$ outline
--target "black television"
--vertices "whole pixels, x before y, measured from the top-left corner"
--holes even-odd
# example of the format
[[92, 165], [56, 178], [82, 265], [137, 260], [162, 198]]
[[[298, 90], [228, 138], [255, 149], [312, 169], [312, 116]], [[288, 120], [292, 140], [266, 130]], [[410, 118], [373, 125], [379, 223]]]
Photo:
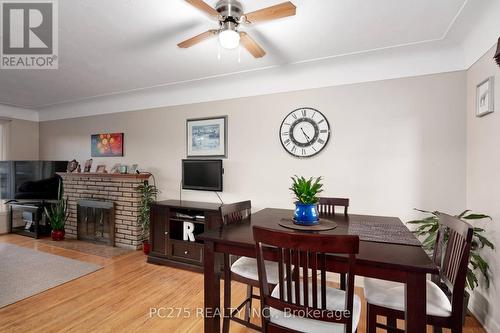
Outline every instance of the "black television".
[[5, 200], [53, 200], [58, 198], [58, 187], [61, 179], [56, 173], [59, 172], [66, 172], [68, 161], [0, 161], [0, 199]]
[[223, 192], [223, 171], [222, 160], [212, 160], [182, 159], [182, 188], [192, 190], [214, 191]]

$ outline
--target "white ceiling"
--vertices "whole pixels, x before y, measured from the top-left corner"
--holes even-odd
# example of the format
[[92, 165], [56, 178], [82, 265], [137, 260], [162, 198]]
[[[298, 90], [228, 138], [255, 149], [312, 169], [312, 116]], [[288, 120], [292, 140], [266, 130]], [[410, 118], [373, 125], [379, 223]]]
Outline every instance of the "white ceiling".
[[[126, 92], [133, 93], [145, 88], [185, 87], [189, 85], [200, 85], [201, 81], [216, 77], [227, 80], [228, 74], [248, 75], [248, 71], [288, 68], [289, 64], [306, 63], [318, 63], [333, 58], [339, 59], [354, 58], [369, 52], [400, 47], [407, 49], [413, 45], [431, 45], [444, 40], [455, 23], [463, 18], [486, 9], [489, 0], [475, 1], [474, 5], [467, 5], [467, 0], [371, 0], [291, 0], [297, 7], [297, 16], [240, 28], [251, 34], [267, 51], [267, 55], [259, 60], [251, 57], [245, 49], [241, 50], [241, 62], [238, 62], [238, 51], [222, 50], [221, 59], [217, 58], [219, 48], [216, 39], [203, 42], [189, 49], [178, 49], [177, 43], [196, 34], [216, 27], [217, 23], [182, 0], [81, 0], [63, 1], [59, 0], [59, 70], [0, 70], [0, 103], [38, 109], [47, 109], [58, 104], [86, 101], [92, 98]], [[282, 2], [282, 0], [243, 0], [247, 12]], [[216, 0], [207, 0], [208, 4], [215, 5]]]

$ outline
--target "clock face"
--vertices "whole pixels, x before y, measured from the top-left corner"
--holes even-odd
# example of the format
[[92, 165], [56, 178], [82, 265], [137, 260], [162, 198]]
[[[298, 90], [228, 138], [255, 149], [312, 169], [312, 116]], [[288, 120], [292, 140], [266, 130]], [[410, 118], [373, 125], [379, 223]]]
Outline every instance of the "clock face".
[[281, 125], [279, 134], [281, 142], [286, 151], [296, 157], [309, 157], [318, 154], [326, 145], [330, 136], [330, 127], [327, 119], [322, 113], [315, 109], [306, 107], [292, 111], [286, 116]]

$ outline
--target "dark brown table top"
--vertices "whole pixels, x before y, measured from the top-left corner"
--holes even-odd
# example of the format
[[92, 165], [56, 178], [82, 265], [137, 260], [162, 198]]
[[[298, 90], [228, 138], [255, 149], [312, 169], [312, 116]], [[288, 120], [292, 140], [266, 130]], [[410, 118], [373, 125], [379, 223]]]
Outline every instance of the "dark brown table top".
[[[424, 272], [425, 273], [436, 274], [438, 271], [436, 266], [422, 248], [417, 246], [386, 243], [360, 240], [360, 247], [357, 259], [358, 264], [362, 264], [387, 268], [393, 268], [402, 271]], [[215, 229], [207, 231], [197, 236], [198, 239], [205, 241], [212, 241], [215, 243], [221, 243], [238, 247], [254, 247], [255, 245], [253, 238], [252, 226], [256, 225], [291, 232], [306, 232], [304, 231], [292, 230], [280, 226], [279, 223], [283, 218], [291, 218], [293, 215], [293, 210], [266, 208], [254, 214], [249, 218], [239, 223], [228, 226], [221, 229]], [[347, 218], [342, 214], [336, 214], [333, 216], [321, 216], [336, 222], [338, 226], [334, 229], [326, 231], [310, 231], [308, 232], [335, 235], [344, 235], [349, 234], [348, 226], [350, 221], [403, 224], [398, 217], [390, 217], [350, 214]]]

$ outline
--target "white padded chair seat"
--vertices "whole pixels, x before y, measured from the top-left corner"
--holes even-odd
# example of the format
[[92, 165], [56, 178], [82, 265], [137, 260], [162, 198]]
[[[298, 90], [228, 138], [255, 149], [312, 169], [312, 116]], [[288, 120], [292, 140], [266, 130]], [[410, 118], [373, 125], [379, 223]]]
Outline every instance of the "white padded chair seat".
[[[259, 281], [257, 262], [256, 258], [241, 257], [235, 261], [231, 267], [232, 272], [249, 279]], [[265, 261], [266, 273], [268, 283], [277, 284], [279, 281], [278, 265], [277, 262]]]
[[[396, 282], [382, 280], [370, 278], [364, 278], [364, 292], [367, 303], [380, 306], [391, 309], [403, 311], [405, 310], [405, 305], [404, 284]], [[427, 315], [430, 315], [442, 317], [451, 317], [452, 309], [450, 302], [445, 294], [436, 284], [429, 280], [427, 280], [427, 294]]]
[[[273, 308], [270, 308], [269, 314], [271, 322], [287, 328], [293, 329], [297, 331], [308, 333], [344, 333], [345, 324], [341, 324], [305, 318], [293, 316], [291, 315]], [[345, 310], [345, 292], [339, 289], [327, 287], [326, 290], [326, 295], [327, 303], [326, 308], [329, 310]], [[355, 332], [360, 319], [361, 305], [360, 298], [356, 295], [354, 295], [353, 304], [353, 321], [352, 332]], [[279, 298], [279, 285], [277, 285], [271, 294], [274, 297]], [[312, 288], [309, 283], [309, 304], [312, 304]], [[318, 285], [318, 307], [321, 307], [321, 292]], [[301, 295], [303, 295], [303, 285], [301, 283], [300, 288]], [[292, 299], [295, 300], [295, 292], [292, 293]], [[292, 290], [294, 291], [294, 284], [292, 281]]]

